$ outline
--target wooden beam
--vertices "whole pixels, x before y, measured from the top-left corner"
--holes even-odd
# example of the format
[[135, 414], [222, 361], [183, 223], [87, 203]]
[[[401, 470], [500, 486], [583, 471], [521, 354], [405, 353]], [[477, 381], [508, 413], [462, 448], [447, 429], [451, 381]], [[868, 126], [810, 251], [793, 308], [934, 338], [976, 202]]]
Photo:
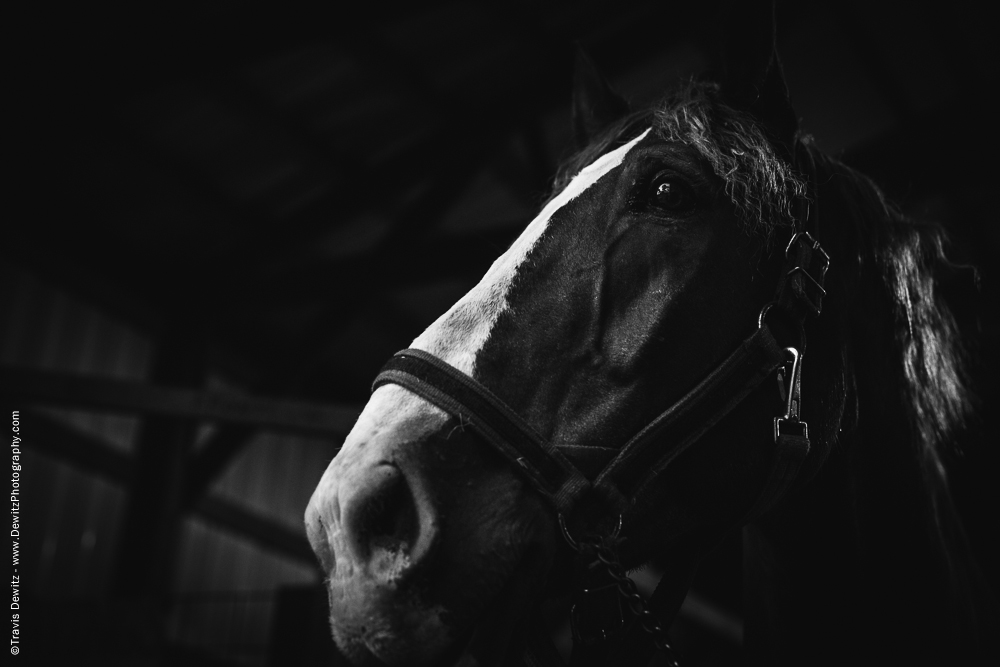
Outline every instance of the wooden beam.
[[[144, 600], [154, 612], [150, 619], [149, 630], [158, 634], [165, 632], [166, 618], [162, 614], [169, 604], [183, 525], [182, 501], [186, 457], [194, 443], [198, 421], [188, 416], [178, 417], [152, 413], [145, 415], [138, 430], [132, 459], [134, 471], [128, 486], [128, 499], [124, 509], [111, 576], [111, 591], [114, 598]], [[191, 388], [203, 386], [207, 372], [204, 337], [200, 328], [186, 323], [197, 320], [186, 311], [175, 310], [167, 320], [166, 332], [158, 342], [151, 373], [155, 381], [179, 387]]]
[[87, 408], [113, 412], [211, 420], [278, 430], [341, 436], [349, 432], [360, 412], [361, 407], [338, 405], [332, 406], [309, 402], [244, 396], [215, 391], [207, 391], [148, 385], [136, 382], [4, 366], [0, 366], [0, 392], [24, 402], [34, 402], [68, 407]]
[[[134, 472], [134, 460], [129, 456], [95, 436], [83, 432], [29, 408], [20, 411], [26, 451], [36, 451], [121, 486], [128, 485]], [[214, 497], [206, 497], [193, 504], [191, 510], [193, 514], [223, 530], [255, 543], [262, 548], [282, 556], [314, 566], [316, 562], [305, 536], [283, 525], [238, 506], [230, 501]]]
[[99, 476], [118, 485], [125, 485], [131, 482], [134, 469], [134, 463], [131, 457], [122, 451], [92, 435], [85, 433], [32, 409], [21, 409], [21, 419], [24, 424], [25, 451], [38, 451], [69, 464], [82, 471]]
[[318, 563], [304, 534], [304, 530], [300, 533], [275, 522], [265, 519], [253, 512], [239, 506], [233, 502], [216, 497], [205, 497], [196, 504], [195, 510], [199, 517], [229, 531], [234, 532], [244, 539], [248, 539], [260, 546], [314, 567], [318, 567]]
[[216, 434], [197, 451], [190, 454], [186, 464], [185, 489], [182, 501], [183, 505], [188, 508], [196, 505], [202, 498], [211, 484], [226, 468], [230, 462], [249, 442], [259, 430], [250, 426], [229, 424], [223, 426]]

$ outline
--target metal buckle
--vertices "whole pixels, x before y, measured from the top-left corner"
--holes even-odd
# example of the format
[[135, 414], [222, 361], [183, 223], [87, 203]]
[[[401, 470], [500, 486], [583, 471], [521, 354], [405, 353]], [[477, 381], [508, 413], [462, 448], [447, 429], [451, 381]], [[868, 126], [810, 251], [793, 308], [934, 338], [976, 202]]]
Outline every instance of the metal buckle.
[[[797, 311], [804, 310], [803, 315], [808, 314], [818, 316], [821, 312], [823, 299], [827, 293], [823, 285], [830, 262], [829, 256], [815, 239], [807, 232], [796, 232], [789, 241], [785, 251], [785, 274], [779, 284], [779, 295], [775, 298], [788, 308]], [[797, 275], [803, 276], [801, 280], [795, 281]]]
[[[786, 260], [791, 260], [793, 249], [797, 244], [802, 244], [808, 247], [814, 255], [810, 257], [810, 267], [797, 266], [787, 273], [790, 276], [797, 271], [802, 271], [819, 289], [823, 290], [822, 282], [830, 265], [830, 257], [818, 242], [806, 231], [795, 233], [790, 240], [785, 251]], [[819, 260], [817, 270], [818, 278], [809, 273], [817, 259]]]
[[[826, 290], [806, 269], [801, 266], [797, 265], [786, 274], [789, 279], [796, 273], [800, 273], [812, 283], [820, 292], [822, 296], [826, 296]], [[825, 275], [825, 268], [823, 272]]]
[[825, 273], [829, 266], [830, 262], [830, 257], [821, 246], [808, 232], [803, 231], [801, 232], [796, 232], [791, 238], [786, 248], [785, 255], [788, 260], [790, 256], [793, 246], [801, 242], [805, 241], [813, 252], [818, 252], [822, 259], [821, 274], [821, 278], [825, 277]]

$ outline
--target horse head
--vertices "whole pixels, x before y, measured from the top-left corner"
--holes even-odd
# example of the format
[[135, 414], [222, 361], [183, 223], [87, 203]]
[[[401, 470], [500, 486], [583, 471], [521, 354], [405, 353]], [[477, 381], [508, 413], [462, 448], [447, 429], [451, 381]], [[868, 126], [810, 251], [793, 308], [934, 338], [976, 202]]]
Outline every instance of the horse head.
[[[728, 532], [773, 506], [782, 493], [768, 494], [776, 471], [775, 418], [790, 408], [770, 379], [789, 346], [802, 352], [802, 320], [766, 308], [790, 274], [785, 245], [815, 214], [812, 167], [815, 151], [802, 146], [774, 50], [770, 16], [752, 13], [753, 29], [735, 30], [716, 80], [684, 83], [649, 110], [630, 111], [582, 56], [579, 60], [573, 116], [580, 151], [562, 168], [548, 203], [475, 287], [412, 342], [409, 355], [387, 367], [362, 414], [315, 490], [306, 513], [307, 533], [327, 576], [333, 636], [344, 654], [358, 664], [443, 664], [471, 654], [481, 664], [507, 664], [522, 653], [525, 624], [541, 597], [570, 590], [574, 538], [611, 535], [622, 570], [638, 567], [655, 554], [668, 561], [664, 614], [677, 610], [699, 556]], [[807, 483], [828, 458], [849, 399], [842, 362], [806, 372], [803, 413], [814, 429], [781, 488]], [[724, 383], [711, 390], [727, 407], [689, 418], [683, 446], [657, 440], [653, 426], [735, 363], [771, 319], [763, 371], [733, 391]], [[471, 398], [508, 417], [521, 435], [547, 447], [546, 459], [573, 479], [547, 488], [537, 465], [507, 446], [442, 385], [471, 386]], [[632, 464], [630, 484], [601, 484], [609, 467], [644, 438], [657, 453]], [[842, 330], [816, 330], [810, 345], [832, 344]], [[444, 379], [423, 388], [421, 373], [441, 373]]]

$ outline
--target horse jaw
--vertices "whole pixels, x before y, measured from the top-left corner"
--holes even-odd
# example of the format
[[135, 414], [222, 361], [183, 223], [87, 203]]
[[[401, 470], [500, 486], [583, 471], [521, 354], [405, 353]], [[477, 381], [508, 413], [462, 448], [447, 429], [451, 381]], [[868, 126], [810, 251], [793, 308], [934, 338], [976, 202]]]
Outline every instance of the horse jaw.
[[389, 385], [377, 389], [311, 498], [306, 514], [307, 534], [327, 576], [332, 634], [341, 651], [355, 664], [424, 665], [439, 661], [470, 634], [492, 605], [509, 606], [513, 595], [505, 589], [516, 570], [519, 579], [542, 580], [551, 560], [553, 526], [541, 503], [496, 455], [447, 414], [401, 387]]

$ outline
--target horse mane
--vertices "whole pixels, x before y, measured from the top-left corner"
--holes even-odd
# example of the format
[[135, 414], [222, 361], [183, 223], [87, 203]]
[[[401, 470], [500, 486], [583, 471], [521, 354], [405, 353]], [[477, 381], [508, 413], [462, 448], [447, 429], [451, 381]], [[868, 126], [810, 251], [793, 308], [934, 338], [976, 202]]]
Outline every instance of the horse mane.
[[947, 608], [953, 636], [975, 635], [982, 626], [981, 609], [992, 616], [995, 605], [975, 560], [950, 497], [944, 460], [972, 416], [976, 404], [967, 367], [969, 354], [941, 283], [964, 269], [949, 261], [947, 232], [939, 225], [906, 217], [869, 178], [821, 152], [807, 135], [798, 138], [799, 150], [809, 157], [811, 173], [804, 173], [781, 157], [766, 138], [766, 132], [750, 115], [725, 105], [716, 83], [686, 82], [651, 108], [630, 113], [604, 130], [587, 146], [564, 162], [553, 184], [557, 194], [579, 170], [651, 126], [661, 139], [692, 145], [713, 168], [748, 232], [765, 238], [772, 257], [781, 249], [771, 243], [781, 228], [790, 234], [800, 202], [816, 207], [817, 236], [832, 258], [823, 326], [810, 329], [810, 350], [826, 350], [834, 361], [826, 377], [829, 397], [826, 419], [834, 423], [829, 434], [835, 448], [849, 446], [867, 450], [859, 455], [876, 460], [867, 488], [877, 490], [881, 475], [904, 477], [902, 469], [909, 469], [905, 500], [893, 499], [891, 508], [869, 518], [868, 536], [887, 547], [897, 534], [894, 527], [879, 535], [879, 523], [901, 520], [927, 540], [935, 570], [944, 573], [939, 601]]
[[[974, 416], [977, 403], [969, 371], [970, 352], [951, 305], [953, 298], [973, 298], [977, 283], [974, 269], [951, 262], [947, 252], [950, 239], [941, 225], [909, 217], [893, 204], [870, 178], [821, 152], [808, 137], [802, 139], [815, 167], [816, 203], [820, 208], [819, 237], [834, 259], [828, 278], [829, 310], [835, 322], [817, 331], [815, 347], [838, 348], [848, 402], [840, 427], [844, 441], [857, 434], [869, 460], [878, 458], [884, 481], [914, 463], [920, 484], [912, 485], [906, 503], [899, 503], [884, 516], [888, 521], [892, 511], [910, 521], [927, 539], [943, 586], [939, 601], [947, 611], [951, 636], [974, 640], [984, 625], [982, 615], [996, 616], [996, 604], [975, 559], [949, 491], [945, 461], [956, 452], [958, 440]], [[946, 294], [945, 284], [961, 283], [966, 294]]]
[[[842, 276], [839, 287], [846, 293], [873, 292], [888, 307], [875, 311], [853, 308], [850, 317], [871, 321], [878, 312], [886, 314], [885, 328], [892, 334], [887, 351], [895, 366], [890, 377], [897, 380], [906, 407], [910, 438], [917, 443], [928, 472], [944, 476], [942, 457], [973, 412], [974, 396], [967, 370], [968, 355], [955, 316], [941, 288], [941, 280], [969, 267], [958, 266], [947, 257], [948, 235], [939, 224], [909, 218], [890, 202], [869, 178], [819, 151], [808, 137], [804, 141], [816, 167], [820, 207], [836, 211], [836, 216], [824, 215], [823, 243], [840, 252], [837, 273]], [[857, 332], [871, 328], [856, 321], [852, 328]]]

